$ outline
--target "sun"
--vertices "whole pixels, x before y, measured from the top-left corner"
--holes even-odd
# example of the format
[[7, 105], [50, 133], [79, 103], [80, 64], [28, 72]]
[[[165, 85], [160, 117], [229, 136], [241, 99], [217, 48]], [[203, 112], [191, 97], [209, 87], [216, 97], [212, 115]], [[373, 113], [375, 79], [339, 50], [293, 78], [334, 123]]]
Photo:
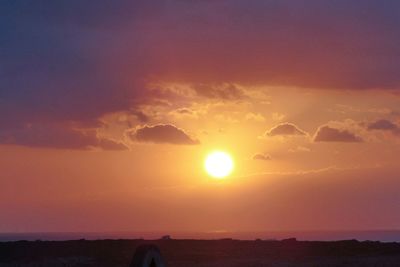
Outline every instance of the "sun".
[[215, 178], [220, 179], [227, 177], [232, 171], [234, 166], [234, 163], [231, 156], [227, 153], [222, 151], [215, 151], [209, 154], [208, 154], [205, 160], [204, 166], [207, 173], [211, 176]]

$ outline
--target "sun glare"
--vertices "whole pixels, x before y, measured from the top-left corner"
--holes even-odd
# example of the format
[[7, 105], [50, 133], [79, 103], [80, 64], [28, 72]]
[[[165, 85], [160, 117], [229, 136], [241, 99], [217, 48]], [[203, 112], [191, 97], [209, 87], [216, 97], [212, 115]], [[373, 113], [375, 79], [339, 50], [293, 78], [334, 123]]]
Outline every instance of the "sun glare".
[[205, 160], [205, 169], [208, 174], [213, 177], [219, 179], [224, 178], [230, 174], [232, 172], [234, 165], [232, 158], [228, 153], [221, 151], [215, 151], [207, 155], [207, 156]]

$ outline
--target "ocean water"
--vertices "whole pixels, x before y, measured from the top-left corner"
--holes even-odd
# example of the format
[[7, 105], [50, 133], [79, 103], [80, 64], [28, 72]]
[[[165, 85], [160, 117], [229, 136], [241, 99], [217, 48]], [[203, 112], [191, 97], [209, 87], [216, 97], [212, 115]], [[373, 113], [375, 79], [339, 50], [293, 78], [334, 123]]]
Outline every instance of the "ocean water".
[[327, 241], [355, 239], [361, 241], [369, 240], [373, 241], [390, 242], [400, 242], [400, 230], [372, 230], [368, 231], [281, 231], [259, 232], [228, 232], [224, 231], [204, 232], [48, 232], [20, 233], [0, 233], [0, 241], [12, 241], [25, 240], [32, 241], [39, 240], [46, 241], [68, 240], [85, 239], [89, 240], [108, 239], [158, 239], [165, 235], [169, 235], [174, 239], [217, 239], [228, 238], [244, 240], [252, 240], [256, 239], [269, 240], [279, 240], [287, 238], [297, 238], [298, 240], [321, 241]]

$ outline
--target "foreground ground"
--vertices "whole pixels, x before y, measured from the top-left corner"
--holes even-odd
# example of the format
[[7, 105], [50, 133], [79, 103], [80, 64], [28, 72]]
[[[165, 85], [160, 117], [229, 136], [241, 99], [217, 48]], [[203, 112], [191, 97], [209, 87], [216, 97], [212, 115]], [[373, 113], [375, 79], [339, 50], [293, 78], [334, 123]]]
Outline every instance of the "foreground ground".
[[82, 266], [89, 267], [93, 266], [100, 267], [128, 267], [136, 247], [140, 244], [151, 243], [158, 245], [169, 267], [239, 267], [294, 266], [298, 267], [307, 266], [320, 267], [341, 266], [353, 266], [396, 267], [400, 266], [400, 243], [360, 242], [354, 240], [330, 242], [311, 242], [290, 240], [280, 241], [240, 241], [226, 239], [228, 240], [159, 240], [155, 241], [133, 240], [105, 240], [89, 241], [85, 240], [67, 241], [34, 241], [0, 242], [0, 267], [75, 267]]

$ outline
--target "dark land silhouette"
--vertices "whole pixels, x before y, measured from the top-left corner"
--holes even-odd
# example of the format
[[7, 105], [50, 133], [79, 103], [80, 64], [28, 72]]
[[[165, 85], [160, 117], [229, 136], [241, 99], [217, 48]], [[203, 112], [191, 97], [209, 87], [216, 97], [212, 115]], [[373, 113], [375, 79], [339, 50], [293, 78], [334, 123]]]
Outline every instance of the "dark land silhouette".
[[0, 267], [75, 267], [82, 266], [89, 267], [93, 266], [100, 267], [129, 267], [137, 247], [144, 244], [154, 244], [159, 248], [167, 266], [173, 267], [195, 266], [200, 267], [226, 267], [301, 266], [325, 267], [336, 266], [382, 266], [389, 267], [400, 266], [400, 243], [385, 243], [374, 241], [365, 241], [361, 242], [354, 240], [322, 242], [318, 241], [298, 241], [294, 239], [288, 239], [280, 241], [265, 241], [261, 240], [249, 241], [244, 241], [228, 239], [218, 240], [171, 240], [102, 240], [46, 241], [28, 241], [0, 242]]

